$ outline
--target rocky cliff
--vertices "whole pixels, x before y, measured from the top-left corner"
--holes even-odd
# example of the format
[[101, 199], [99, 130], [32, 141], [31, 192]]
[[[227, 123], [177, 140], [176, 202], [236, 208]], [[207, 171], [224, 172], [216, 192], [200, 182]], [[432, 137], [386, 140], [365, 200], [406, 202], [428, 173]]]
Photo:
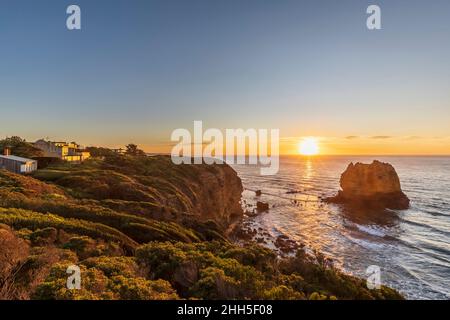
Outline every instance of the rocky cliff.
[[357, 164], [350, 163], [345, 171], [341, 176], [340, 181], [340, 185], [342, 189], [338, 192], [337, 196], [327, 199], [330, 202], [355, 204], [357, 205], [381, 207], [393, 209], [407, 209], [409, 206], [409, 200], [406, 195], [402, 192], [399, 178], [394, 168], [391, 164], [385, 163], [375, 160], [371, 164], [355, 163]]
[[34, 178], [54, 184], [67, 191], [70, 196], [79, 199], [96, 201], [114, 210], [147, 216], [154, 219], [176, 221], [193, 218], [203, 221], [212, 220], [224, 228], [243, 215], [240, 200], [243, 189], [241, 181], [234, 170], [227, 165], [174, 165], [168, 156], [136, 157], [112, 156], [101, 161], [94, 159], [79, 166], [58, 166], [39, 171], [34, 174]]
[[204, 218], [210, 218], [223, 225], [227, 226], [232, 223], [241, 218], [243, 214], [242, 208], [240, 202], [243, 189], [242, 183], [236, 172], [230, 166], [226, 165], [217, 165], [210, 169], [199, 173], [197, 185], [199, 191], [196, 195], [195, 207], [195, 211], [199, 212]]

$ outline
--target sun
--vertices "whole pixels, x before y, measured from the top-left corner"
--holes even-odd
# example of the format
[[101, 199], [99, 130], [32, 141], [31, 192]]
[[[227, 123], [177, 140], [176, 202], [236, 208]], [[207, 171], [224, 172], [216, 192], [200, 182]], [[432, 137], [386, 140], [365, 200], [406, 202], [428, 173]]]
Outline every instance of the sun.
[[298, 149], [299, 154], [304, 155], [310, 156], [313, 155], [317, 155], [319, 152], [319, 146], [316, 138], [304, 138], [299, 144], [299, 151]]

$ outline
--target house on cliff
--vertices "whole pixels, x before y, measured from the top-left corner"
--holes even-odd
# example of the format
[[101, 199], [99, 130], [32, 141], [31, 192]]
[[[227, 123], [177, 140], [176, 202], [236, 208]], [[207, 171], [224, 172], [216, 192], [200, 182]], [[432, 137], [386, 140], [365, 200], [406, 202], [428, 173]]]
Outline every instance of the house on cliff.
[[82, 162], [90, 157], [90, 152], [81, 147], [80, 145], [74, 142], [66, 143], [68, 142], [58, 142], [48, 141], [41, 139], [34, 143], [34, 146], [43, 151], [43, 157], [54, 158], [58, 158], [70, 162]]
[[4, 155], [0, 155], [0, 169], [5, 169], [11, 172], [20, 174], [29, 173], [37, 170], [38, 165], [36, 160], [15, 156], [10, 154], [10, 148], [5, 147], [3, 154]]

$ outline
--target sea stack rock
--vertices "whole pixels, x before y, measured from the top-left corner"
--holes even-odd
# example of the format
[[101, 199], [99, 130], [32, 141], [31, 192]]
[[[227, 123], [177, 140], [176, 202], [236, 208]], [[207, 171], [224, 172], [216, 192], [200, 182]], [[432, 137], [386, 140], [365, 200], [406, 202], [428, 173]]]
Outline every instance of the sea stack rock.
[[409, 198], [402, 192], [399, 178], [394, 168], [391, 164], [382, 162], [375, 160], [372, 164], [355, 163], [357, 164], [350, 163], [346, 170], [341, 176], [340, 182], [341, 189], [335, 197], [326, 199], [328, 202], [337, 203], [344, 203], [352, 205], [371, 207], [380, 207], [392, 209], [407, 209], [409, 206]]

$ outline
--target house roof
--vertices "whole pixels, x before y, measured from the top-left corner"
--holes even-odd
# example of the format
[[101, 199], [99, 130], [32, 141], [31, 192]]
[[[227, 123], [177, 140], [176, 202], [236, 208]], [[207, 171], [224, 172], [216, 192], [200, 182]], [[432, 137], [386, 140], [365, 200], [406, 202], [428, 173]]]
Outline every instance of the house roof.
[[20, 157], [12, 155], [6, 156], [4, 155], [0, 155], [0, 158], [9, 159], [15, 161], [24, 163], [31, 162], [36, 162], [36, 160]]

